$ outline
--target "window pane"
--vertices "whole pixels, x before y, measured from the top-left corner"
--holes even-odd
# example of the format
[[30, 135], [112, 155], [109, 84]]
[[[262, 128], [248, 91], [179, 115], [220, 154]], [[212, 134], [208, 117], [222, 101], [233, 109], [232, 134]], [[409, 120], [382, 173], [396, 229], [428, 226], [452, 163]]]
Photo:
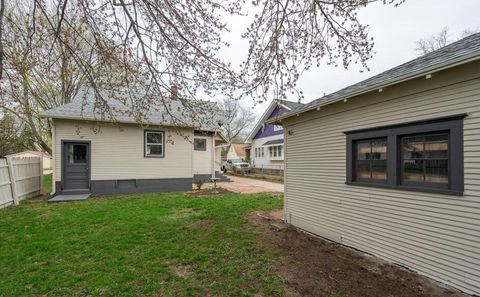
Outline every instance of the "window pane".
[[425, 136], [425, 148], [424, 157], [428, 159], [448, 159], [448, 134], [440, 134], [438, 135], [433, 135]]
[[368, 160], [371, 152], [371, 146], [370, 141], [366, 142], [357, 142], [357, 160]]
[[147, 145], [147, 155], [162, 155], [163, 153], [163, 146], [161, 145]]
[[386, 180], [387, 176], [387, 165], [386, 160], [374, 160], [376, 161], [371, 161], [371, 165], [372, 179]]
[[386, 160], [387, 145], [387, 141], [385, 140], [375, 140], [371, 142], [372, 148], [372, 153], [370, 157], [370, 159], [377, 160]]
[[418, 181], [422, 182], [424, 181], [423, 160], [404, 160], [403, 163], [403, 176], [404, 180], [411, 181]]
[[163, 143], [163, 133], [161, 132], [147, 132], [147, 143], [156, 143], [160, 144]]
[[371, 178], [371, 174], [370, 161], [360, 160], [359, 159], [356, 163], [356, 177], [360, 179], [369, 179]]
[[206, 139], [202, 139], [196, 138], [194, 140], [194, 150], [201, 151], [206, 151]]
[[448, 183], [448, 160], [425, 160], [425, 180], [426, 182], [443, 183]]
[[410, 159], [423, 158], [424, 144], [424, 138], [423, 136], [420, 136], [416, 137], [404, 137], [403, 140], [403, 158], [406, 159]]
[[67, 151], [68, 149], [68, 154], [67, 158], [69, 164], [86, 164], [87, 162], [87, 146], [85, 145], [68, 144]]

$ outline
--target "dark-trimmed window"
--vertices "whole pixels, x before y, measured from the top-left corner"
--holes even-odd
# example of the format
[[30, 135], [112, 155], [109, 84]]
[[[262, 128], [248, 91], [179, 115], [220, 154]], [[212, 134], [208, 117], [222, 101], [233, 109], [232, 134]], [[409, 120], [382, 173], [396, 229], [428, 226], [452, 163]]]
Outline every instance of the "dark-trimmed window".
[[386, 181], [387, 177], [387, 160], [386, 156], [387, 150], [387, 138], [380, 138], [378, 139], [369, 139], [359, 140], [355, 142], [355, 148], [356, 152], [355, 161], [355, 176], [357, 180], [374, 181]]
[[206, 151], [207, 147], [207, 140], [204, 138], [194, 138], [194, 150], [197, 151]]
[[368, 185], [384, 187], [459, 195], [463, 194], [464, 187], [463, 174], [463, 116], [457, 117], [405, 124], [351, 132], [347, 132], [347, 184], [358, 185]]
[[146, 130], [144, 132], [144, 156], [147, 157], [164, 157], [164, 132], [162, 131]]

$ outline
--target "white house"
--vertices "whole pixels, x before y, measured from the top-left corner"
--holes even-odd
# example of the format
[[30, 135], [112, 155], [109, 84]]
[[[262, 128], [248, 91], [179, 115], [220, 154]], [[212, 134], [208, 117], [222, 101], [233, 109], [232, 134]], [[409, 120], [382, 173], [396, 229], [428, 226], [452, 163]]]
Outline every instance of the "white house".
[[440, 49], [314, 101], [294, 111], [277, 116], [269, 123], [282, 124], [285, 130], [285, 185], [284, 210], [286, 222], [315, 234], [402, 265], [435, 279], [456, 287], [468, 293], [480, 295], [480, 32]]
[[267, 172], [273, 174], [283, 174], [284, 164], [284, 156], [283, 152], [284, 142], [284, 133], [282, 125], [275, 125], [266, 123], [266, 121], [291, 110], [301, 106], [303, 104], [284, 100], [273, 100], [267, 108], [247, 137], [246, 142], [250, 144], [250, 162], [253, 169], [255, 171]]
[[42, 116], [53, 119], [52, 137], [53, 147], [53, 170], [54, 192], [58, 194], [79, 193], [105, 194], [174, 191], [190, 190], [194, 179], [208, 180], [216, 174], [215, 147], [224, 141], [219, 132], [222, 117], [213, 103], [202, 101], [188, 101], [177, 98], [172, 99], [165, 105], [150, 107], [141, 123], [135, 117], [133, 108], [114, 100], [108, 102], [114, 117], [107, 117], [95, 108], [94, 97], [88, 92], [69, 103], [45, 112]]

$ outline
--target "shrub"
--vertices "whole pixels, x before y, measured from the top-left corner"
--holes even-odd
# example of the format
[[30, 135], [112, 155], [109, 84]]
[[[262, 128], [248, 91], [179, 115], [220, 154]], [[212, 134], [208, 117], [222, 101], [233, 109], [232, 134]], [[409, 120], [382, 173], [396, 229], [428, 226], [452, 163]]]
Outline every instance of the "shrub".
[[198, 179], [194, 181], [195, 187], [196, 185], [197, 190], [201, 190], [202, 187], [204, 183], [204, 181], [200, 179]]

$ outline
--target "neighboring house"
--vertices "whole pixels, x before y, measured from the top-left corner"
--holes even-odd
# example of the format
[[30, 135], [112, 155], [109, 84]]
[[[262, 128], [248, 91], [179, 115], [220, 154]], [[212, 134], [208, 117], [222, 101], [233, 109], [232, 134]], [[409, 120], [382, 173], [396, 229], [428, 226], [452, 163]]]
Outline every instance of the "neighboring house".
[[22, 152], [21, 152], [13, 154], [6, 156], [7, 158], [8, 156], [15, 157], [41, 157], [42, 159], [43, 165], [43, 169], [51, 169], [52, 167], [52, 158], [49, 154], [45, 152], [35, 151], [24, 151]]
[[298, 107], [302, 106], [304, 104], [282, 100], [273, 100], [265, 111], [248, 136], [245, 142], [250, 144], [249, 148], [250, 154], [250, 162], [253, 170], [258, 171], [267, 172], [273, 174], [283, 174], [284, 162], [284, 156], [283, 152], [284, 142], [284, 134], [283, 127], [279, 125], [267, 124], [266, 121]]
[[244, 159], [244, 161], [246, 157], [246, 153], [245, 149], [246, 145], [242, 143], [231, 143], [228, 150], [226, 159], [228, 160], [231, 159]]
[[480, 294], [480, 34], [477, 33], [440, 49], [312, 102], [272, 120], [271, 123], [282, 124], [286, 132], [284, 213], [287, 222], [318, 235], [394, 262], [473, 294]]
[[202, 101], [187, 101], [175, 97], [164, 105], [151, 107], [140, 124], [132, 114], [133, 109], [122, 104], [117, 100], [108, 102], [115, 120], [107, 119], [105, 115], [98, 113], [94, 103], [94, 96], [87, 92], [70, 103], [45, 112], [42, 116], [52, 118], [53, 122], [52, 134], [54, 167], [53, 176], [55, 193], [82, 193], [87, 192], [97, 194], [176, 191], [191, 190], [193, 179], [209, 180], [215, 173], [215, 146], [225, 141], [218, 132], [223, 116], [214, 113], [218, 110], [214, 103]]

